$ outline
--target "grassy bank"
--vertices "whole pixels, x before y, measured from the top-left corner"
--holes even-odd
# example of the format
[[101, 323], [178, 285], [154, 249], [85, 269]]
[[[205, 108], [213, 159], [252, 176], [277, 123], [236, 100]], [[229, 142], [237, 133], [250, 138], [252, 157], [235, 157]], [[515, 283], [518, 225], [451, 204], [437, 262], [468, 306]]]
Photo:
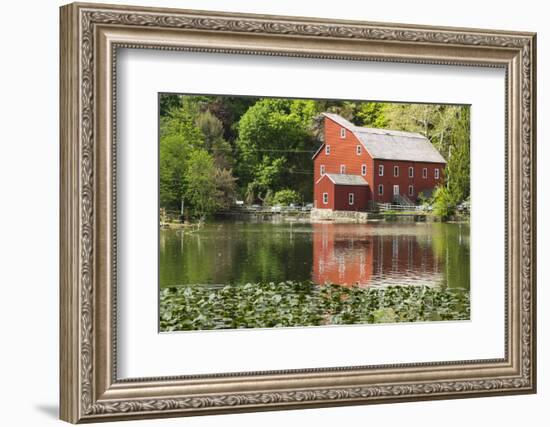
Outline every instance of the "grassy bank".
[[346, 324], [382, 323], [448, 320], [467, 320], [470, 316], [470, 293], [459, 290], [426, 287], [398, 286], [379, 288], [346, 287], [335, 285], [320, 286], [310, 283], [283, 282], [279, 283], [264, 283], [226, 286], [219, 289], [198, 286], [163, 288], [160, 292], [160, 331], [171, 331], [306, 326]]

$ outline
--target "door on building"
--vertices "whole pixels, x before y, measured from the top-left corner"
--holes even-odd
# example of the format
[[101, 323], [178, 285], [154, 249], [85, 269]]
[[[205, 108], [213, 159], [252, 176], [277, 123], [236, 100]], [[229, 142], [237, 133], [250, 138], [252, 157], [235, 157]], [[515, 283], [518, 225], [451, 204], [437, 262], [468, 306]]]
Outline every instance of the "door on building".
[[393, 185], [393, 194], [394, 196], [398, 196], [400, 194], [399, 189], [399, 185]]

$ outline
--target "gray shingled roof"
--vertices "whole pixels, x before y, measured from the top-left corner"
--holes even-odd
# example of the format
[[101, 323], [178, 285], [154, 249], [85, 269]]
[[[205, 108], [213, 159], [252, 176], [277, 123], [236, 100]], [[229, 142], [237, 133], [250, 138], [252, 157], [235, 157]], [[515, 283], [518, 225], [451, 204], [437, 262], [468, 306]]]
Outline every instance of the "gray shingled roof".
[[371, 128], [359, 127], [354, 125], [350, 122], [337, 114], [329, 113], [321, 113], [326, 117], [332, 120], [352, 132], [359, 140], [374, 159], [397, 160], [442, 163], [447, 163], [442, 156], [426, 137], [418, 133]]
[[326, 173], [325, 176], [327, 176], [334, 184], [339, 185], [362, 185], [367, 186], [368, 184], [366, 180], [361, 176], [357, 175], [339, 174], [332, 174]]

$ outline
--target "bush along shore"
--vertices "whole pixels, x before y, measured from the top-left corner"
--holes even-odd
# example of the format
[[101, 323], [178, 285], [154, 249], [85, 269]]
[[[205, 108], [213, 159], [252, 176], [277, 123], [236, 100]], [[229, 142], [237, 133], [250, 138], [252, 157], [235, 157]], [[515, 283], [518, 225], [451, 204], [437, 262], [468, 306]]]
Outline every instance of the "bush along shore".
[[348, 287], [337, 285], [319, 285], [309, 282], [287, 282], [279, 283], [264, 283], [236, 285], [228, 285], [218, 289], [205, 286], [192, 286], [164, 288], [160, 290], [160, 328], [162, 332], [177, 331], [224, 329], [286, 327], [430, 321], [455, 320], [470, 320], [470, 293], [466, 290], [423, 286], [395, 286], [376, 288], [354, 286]]

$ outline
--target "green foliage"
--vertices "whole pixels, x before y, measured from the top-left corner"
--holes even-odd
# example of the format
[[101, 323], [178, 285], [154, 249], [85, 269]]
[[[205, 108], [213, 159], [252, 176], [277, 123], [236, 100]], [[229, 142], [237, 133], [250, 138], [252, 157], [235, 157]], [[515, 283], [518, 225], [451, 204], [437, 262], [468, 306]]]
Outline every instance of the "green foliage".
[[433, 198], [433, 210], [434, 214], [444, 220], [449, 218], [455, 211], [455, 208], [457, 203], [453, 195], [446, 186], [440, 186], [435, 190]]
[[388, 125], [388, 120], [384, 114], [384, 108], [385, 104], [377, 102], [368, 102], [366, 103], [360, 103], [355, 114], [355, 124], [360, 126], [376, 128], [384, 128]]
[[213, 97], [208, 97], [208, 102], [203, 102], [203, 111], [207, 110], [220, 120], [223, 125], [224, 132], [223, 136], [225, 140], [231, 143], [237, 138], [237, 127], [240, 117], [253, 105], [257, 102], [259, 98], [239, 96], [215, 96]]
[[449, 134], [447, 165], [445, 171], [445, 186], [438, 188], [433, 197], [434, 205], [434, 213], [443, 219], [446, 219], [455, 213], [457, 205], [470, 198], [470, 132], [469, 107], [464, 107], [453, 111], [455, 115], [452, 128], [450, 129]]
[[350, 121], [355, 123], [355, 117], [358, 107], [358, 103], [351, 101], [338, 101], [334, 102], [328, 101], [326, 104], [325, 111], [337, 114]]
[[163, 288], [160, 292], [160, 327], [162, 331], [253, 328], [305, 326], [316, 326], [336, 324], [387, 323], [439, 320], [466, 320], [470, 318], [470, 293], [461, 290], [436, 288], [421, 286], [395, 286], [384, 288], [347, 287], [336, 285], [316, 285], [310, 282], [288, 282], [279, 283], [265, 283], [224, 286], [220, 289], [198, 286]]
[[[470, 190], [469, 107], [426, 104], [405, 104], [324, 100], [302, 100], [212, 96], [184, 96], [165, 94], [160, 97], [160, 194], [161, 207], [171, 210], [178, 209], [184, 196], [189, 193], [183, 178], [188, 165], [187, 158], [194, 149], [203, 149], [212, 157], [215, 170], [227, 171], [217, 177], [227, 183], [233, 179], [233, 184], [228, 187], [214, 183], [226, 197], [218, 206], [220, 210], [239, 194], [249, 203], [269, 202], [278, 191], [287, 189], [295, 191], [303, 201], [311, 201], [313, 190], [313, 163], [311, 157], [318, 147], [322, 128], [321, 111], [334, 112], [361, 126], [419, 132], [428, 137], [448, 163], [444, 175], [444, 190], [436, 193], [442, 200], [431, 200], [440, 207], [436, 211], [448, 217], [459, 203], [468, 199]], [[185, 202], [194, 211], [191, 199]]]
[[314, 118], [318, 113], [315, 101], [280, 99], [261, 99], [246, 111], [241, 118], [238, 125], [238, 136], [236, 143], [238, 162], [236, 169], [241, 185], [247, 188], [249, 193], [253, 190], [258, 198], [264, 198], [268, 190], [277, 191], [282, 188], [293, 187], [304, 194], [311, 189], [311, 183], [306, 187], [300, 188], [301, 178], [300, 174], [305, 173], [310, 174], [312, 166], [311, 154], [314, 150], [316, 144], [312, 138], [310, 126]]
[[232, 173], [232, 147], [223, 137], [224, 131], [221, 121], [207, 109], [212, 97], [194, 96], [161, 95], [161, 106], [160, 131], [160, 204], [162, 208], [174, 211], [179, 209], [183, 201], [193, 216], [203, 217], [230, 206], [234, 202], [236, 195], [236, 179]]
[[447, 186], [457, 204], [469, 198], [470, 194], [470, 130], [469, 107], [465, 107], [457, 111], [457, 115], [451, 132], [449, 154], [447, 167], [445, 173], [447, 178], [446, 180]]
[[384, 307], [386, 308], [381, 308], [373, 312], [373, 323], [392, 323], [397, 322], [399, 318], [393, 308], [389, 307]]
[[219, 206], [217, 195], [215, 176], [216, 171], [212, 156], [204, 149], [190, 151], [187, 160], [187, 172], [185, 176], [185, 199], [191, 203], [192, 211], [193, 215], [197, 217], [202, 218], [215, 212]]
[[195, 124], [202, 132], [204, 136], [205, 140], [205, 145], [208, 150], [212, 149], [220, 139], [223, 139], [223, 126], [220, 120], [216, 118], [213, 114], [208, 111], [198, 114]]
[[217, 208], [222, 210], [227, 209], [234, 204], [236, 197], [236, 184], [237, 178], [234, 177], [231, 170], [216, 168], [214, 175], [214, 179], [216, 191]]
[[195, 126], [191, 115], [181, 108], [171, 110], [169, 114], [161, 120], [160, 135], [159, 165], [160, 183], [160, 205], [165, 208], [172, 209], [178, 209], [184, 196], [184, 179], [187, 172], [189, 152], [201, 147], [204, 145], [204, 141], [203, 136], [199, 129]]
[[272, 204], [276, 204], [284, 206], [287, 206], [293, 203], [298, 203], [300, 200], [300, 195], [296, 191], [289, 189], [285, 189], [279, 191], [275, 193], [271, 201]]
[[213, 155], [215, 164], [218, 167], [224, 169], [229, 169], [233, 166], [232, 151], [231, 145], [223, 138], [224, 130], [222, 122], [209, 111], [206, 111], [197, 115], [196, 124], [203, 134], [205, 139], [205, 148]]
[[161, 117], [167, 116], [170, 111], [177, 108], [181, 106], [181, 97], [176, 94], [161, 94], [159, 98], [159, 112]]

